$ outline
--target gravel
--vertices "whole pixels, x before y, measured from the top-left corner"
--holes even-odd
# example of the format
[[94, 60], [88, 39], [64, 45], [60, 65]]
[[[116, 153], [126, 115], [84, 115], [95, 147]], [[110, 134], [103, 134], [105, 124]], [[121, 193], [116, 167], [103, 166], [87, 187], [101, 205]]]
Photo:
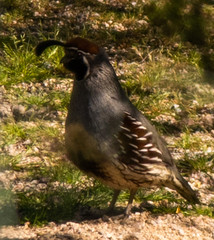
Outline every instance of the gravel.
[[107, 221], [101, 219], [79, 222], [68, 222], [60, 224], [55, 224], [54, 222], [50, 222], [47, 226], [39, 228], [35, 227], [31, 228], [27, 222], [25, 226], [3, 227], [0, 231], [0, 239], [26, 239], [62, 239], [89, 240], [93, 239], [108, 240], [120, 239], [127, 240], [149, 240], [147, 239], [160, 240], [170, 239], [179, 240], [190, 240], [194, 239], [207, 240], [214, 240], [214, 220], [203, 216], [193, 217], [185, 217], [181, 214], [169, 215], [170, 214], [162, 215], [155, 215], [147, 212], [139, 213], [137, 212], [131, 215], [127, 220], [112, 220], [110, 217]]

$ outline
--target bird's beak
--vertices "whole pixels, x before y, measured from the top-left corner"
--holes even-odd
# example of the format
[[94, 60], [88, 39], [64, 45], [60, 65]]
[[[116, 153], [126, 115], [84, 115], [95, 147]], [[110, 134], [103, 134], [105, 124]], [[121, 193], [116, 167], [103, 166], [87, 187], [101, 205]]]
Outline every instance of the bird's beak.
[[69, 58], [66, 54], [60, 61], [61, 64], [65, 64], [69, 62], [70, 60], [71, 62], [71, 58]]

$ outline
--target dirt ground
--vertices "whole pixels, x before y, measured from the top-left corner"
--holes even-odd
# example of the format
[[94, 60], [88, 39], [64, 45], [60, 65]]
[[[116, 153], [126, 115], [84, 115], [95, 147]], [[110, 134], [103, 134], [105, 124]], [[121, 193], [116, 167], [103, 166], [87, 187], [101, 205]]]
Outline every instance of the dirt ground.
[[46, 226], [41, 228], [36, 227], [30, 228], [27, 223], [25, 226], [3, 227], [0, 231], [0, 239], [42, 239], [46, 240], [53, 239], [64, 239], [87, 240], [96, 239], [105, 240], [109, 239], [113, 240], [117, 239], [130, 240], [149, 240], [147, 239], [160, 240], [172, 239], [177, 240], [191, 240], [195, 239], [206, 240], [210, 240], [214, 239], [214, 221], [213, 219], [201, 216], [193, 217], [185, 217], [181, 214], [177, 214], [173, 215], [169, 214], [163, 215], [158, 215], [150, 214], [147, 212], [139, 213], [141, 212], [135, 212], [127, 220], [113, 220], [110, 218], [78, 222], [68, 222], [60, 224], [50, 223]]

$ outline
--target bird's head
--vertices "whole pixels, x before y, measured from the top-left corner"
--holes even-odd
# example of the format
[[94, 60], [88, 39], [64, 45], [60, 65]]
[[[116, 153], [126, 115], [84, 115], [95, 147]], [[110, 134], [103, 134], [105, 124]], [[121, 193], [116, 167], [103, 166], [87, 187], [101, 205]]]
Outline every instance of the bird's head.
[[96, 65], [97, 59], [101, 55], [103, 55], [99, 53], [104, 53], [101, 48], [100, 48], [94, 43], [88, 40], [78, 37], [77, 38], [73, 38], [67, 42], [65, 43], [55, 40], [49, 40], [41, 42], [38, 44], [35, 50], [37, 56], [40, 56], [47, 47], [55, 45], [64, 47], [65, 54], [61, 61], [65, 68], [69, 70], [74, 73], [77, 80], [81, 80], [85, 79], [91, 74], [93, 66]]

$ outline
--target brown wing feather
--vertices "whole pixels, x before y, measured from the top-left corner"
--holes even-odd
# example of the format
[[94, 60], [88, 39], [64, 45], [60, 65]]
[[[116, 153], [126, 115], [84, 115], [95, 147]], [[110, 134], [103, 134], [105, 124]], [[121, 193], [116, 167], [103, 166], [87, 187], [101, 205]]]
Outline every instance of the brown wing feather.
[[120, 144], [120, 151], [119, 160], [125, 164], [129, 166], [135, 166], [135, 168], [140, 167], [141, 171], [146, 168], [146, 164], [163, 164], [161, 151], [155, 147], [151, 140], [152, 140], [152, 133], [147, 130], [144, 126], [129, 114], [130, 113], [125, 112], [123, 120], [120, 127], [120, 130], [117, 137], [118, 141]]

